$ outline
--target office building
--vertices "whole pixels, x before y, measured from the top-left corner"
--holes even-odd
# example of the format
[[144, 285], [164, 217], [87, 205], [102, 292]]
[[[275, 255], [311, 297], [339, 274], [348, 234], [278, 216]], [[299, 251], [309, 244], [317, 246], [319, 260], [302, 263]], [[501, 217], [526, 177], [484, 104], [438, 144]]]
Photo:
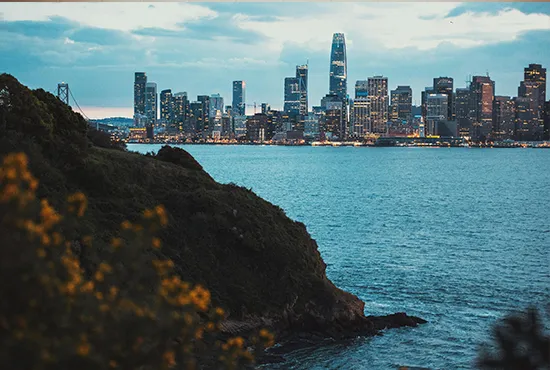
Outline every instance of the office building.
[[450, 121], [455, 120], [454, 101], [453, 78], [447, 77], [439, 77], [433, 79], [433, 85], [432, 90], [434, 93], [447, 95], [447, 99], [448, 111], [445, 119]]
[[397, 89], [391, 91], [391, 121], [395, 123], [399, 123], [408, 124], [412, 123], [412, 90], [410, 86], [398, 86]]
[[483, 140], [488, 138], [492, 132], [493, 106], [495, 83], [491, 80], [489, 76], [474, 76], [470, 85], [470, 96], [471, 106], [470, 110], [471, 114], [472, 126], [471, 135], [474, 140]]
[[388, 87], [388, 81], [387, 77], [380, 76], [368, 77], [368, 96], [370, 100], [370, 122], [371, 128], [370, 132], [377, 134], [385, 134], [387, 130], [387, 123], [389, 119], [388, 108], [389, 110]]
[[146, 91], [147, 77], [145, 72], [135, 72], [134, 89], [134, 118], [138, 115], [145, 115], [146, 95]]
[[338, 96], [342, 100], [347, 99], [347, 62], [346, 51], [345, 38], [343, 33], [335, 33], [333, 35], [330, 59], [329, 89], [329, 94]]
[[216, 117], [218, 111], [223, 114], [224, 106], [224, 100], [219, 93], [217, 94], [212, 94], [209, 98], [209, 117]]
[[161, 91], [160, 96], [160, 119], [167, 123], [172, 123], [174, 119], [173, 114], [173, 97], [172, 93], [170, 89], [166, 89]]
[[157, 84], [153, 82], [147, 82], [146, 86], [145, 95], [145, 114], [148, 118], [149, 124], [153, 125], [156, 124], [158, 112], [158, 103]]
[[511, 139], [514, 137], [515, 127], [515, 119], [516, 115], [515, 108], [515, 102], [510, 96], [495, 96], [493, 104], [493, 137], [500, 140], [507, 139]]
[[245, 95], [246, 85], [244, 81], [233, 81], [233, 89], [232, 110], [234, 115], [246, 115], [246, 104]]

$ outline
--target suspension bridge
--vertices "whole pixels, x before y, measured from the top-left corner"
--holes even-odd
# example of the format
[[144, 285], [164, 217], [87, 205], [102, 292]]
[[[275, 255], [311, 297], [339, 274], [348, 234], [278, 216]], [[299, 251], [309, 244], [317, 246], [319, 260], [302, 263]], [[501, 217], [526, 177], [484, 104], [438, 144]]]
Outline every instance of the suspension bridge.
[[96, 124], [97, 127], [97, 122], [94, 121], [87, 116], [78, 103], [73, 94], [70, 88], [68, 83], [62, 82], [57, 85], [57, 97], [63, 102], [69, 106], [71, 106], [70, 102], [71, 98], [80, 113], [85, 119], [89, 124]]

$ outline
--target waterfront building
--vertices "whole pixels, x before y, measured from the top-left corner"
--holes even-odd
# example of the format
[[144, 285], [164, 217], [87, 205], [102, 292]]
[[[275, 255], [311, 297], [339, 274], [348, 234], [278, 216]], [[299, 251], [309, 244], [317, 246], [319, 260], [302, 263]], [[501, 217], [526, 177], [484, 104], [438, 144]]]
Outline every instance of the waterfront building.
[[246, 136], [247, 128], [246, 124], [247, 118], [245, 115], [237, 115], [233, 117], [233, 125], [235, 138], [241, 138]]
[[495, 96], [493, 104], [493, 135], [495, 139], [511, 139], [514, 137], [515, 125], [515, 118], [516, 114], [515, 109], [515, 102], [510, 96]]
[[299, 84], [299, 79], [295, 77], [287, 77], [284, 81], [284, 102], [283, 111], [290, 116], [298, 116], [300, 113], [300, 107], [301, 103], [300, 100], [301, 94]]
[[471, 96], [469, 88], [457, 88], [455, 94], [455, 115], [457, 123], [459, 136], [464, 137], [469, 137], [471, 136], [470, 132], [472, 128], [471, 119], [472, 114], [471, 113]]
[[470, 89], [472, 129], [471, 135], [473, 139], [485, 139], [492, 134], [493, 104], [495, 87], [495, 83], [491, 80], [489, 76], [474, 76], [470, 85]]
[[157, 120], [158, 104], [157, 84], [153, 82], [146, 82], [145, 99], [145, 114], [148, 118], [150, 125], [155, 125]]
[[167, 123], [171, 123], [174, 121], [173, 112], [173, 97], [172, 93], [170, 89], [166, 89], [161, 91], [160, 96], [160, 119]]
[[329, 88], [329, 94], [338, 96], [342, 100], [347, 99], [347, 59], [346, 52], [345, 37], [343, 33], [334, 33], [333, 35], [330, 59]]
[[299, 111], [300, 116], [305, 117], [308, 113], [308, 64], [296, 66], [296, 78], [298, 81], [299, 101], [300, 102]]
[[448, 121], [447, 117], [448, 111], [448, 96], [444, 94], [431, 93], [426, 95], [426, 114], [425, 129], [425, 133], [426, 137], [429, 136], [439, 135], [439, 131], [440, 123]]
[[352, 129], [353, 136], [357, 138], [361, 138], [368, 134], [371, 130], [371, 126], [370, 121], [371, 117], [370, 106], [370, 98], [367, 96], [362, 96], [356, 98], [353, 102], [352, 113], [352, 117], [351, 121], [353, 122]]
[[245, 95], [246, 85], [244, 81], [233, 81], [233, 90], [232, 109], [234, 115], [246, 115], [246, 110]]
[[209, 117], [214, 117], [217, 115], [217, 111], [219, 111], [223, 113], [224, 105], [224, 100], [222, 96], [218, 93], [219, 94], [212, 94], [209, 98]]
[[368, 95], [370, 102], [370, 124], [371, 128], [369, 132], [377, 134], [385, 134], [387, 131], [387, 123], [389, 119], [388, 108], [389, 110], [388, 87], [388, 78], [381, 76], [368, 77]]
[[145, 105], [146, 99], [145, 95], [146, 91], [147, 77], [145, 72], [135, 72], [134, 89], [134, 119], [139, 115], [145, 115]]
[[518, 96], [516, 108], [518, 114], [516, 125], [516, 138], [519, 140], [542, 140], [544, 129], [544, 108], [546, 92], [546, 69], [539, 64], [530, 64], [524, 71], [524, 79], [520, 84], [518, 91]]
[[318, 116], [314, 113], [313, 112], [309, 112], [306, 119], [305, 118], [304, 130], [304, 134], [306, 137], [317, 138], [319, 134], [319, 120]]
[[550, 141], [550, 100], [546, 102], [545, 101], [544, 110], [544, 129], [543, 140]]
[[412, 123], [412, 90], [410, 86], [398, 86], [396, 89], [391, 91], [391, 116], [390, 118], [392, 122], [397, 123], [408, 124]]
[[447, 95], [447, 105], [448, 111], [445, 119], [450, 121], [455, 120], [454, 103], [453, 78], [449, 77], [439, 77], [433, 79], [433, 84], [432, 91], [439, 94], [443, 94]]
[[187, 121], [189, 113], [189, 102], [187, 98], [187, 92], [180, 92], [173, 94], [173, 120], [175, 125], [181, 133], [185, 129], [184, 127]]
[[211, 128], [209, 122], [209, 118], [210, 100], [208, 95], [198, 95], [197, 100], [202, 104], [200, 111], [201, 115], [197, 119], [195, 130], [196, 134], [205, 138], [210, 135]]

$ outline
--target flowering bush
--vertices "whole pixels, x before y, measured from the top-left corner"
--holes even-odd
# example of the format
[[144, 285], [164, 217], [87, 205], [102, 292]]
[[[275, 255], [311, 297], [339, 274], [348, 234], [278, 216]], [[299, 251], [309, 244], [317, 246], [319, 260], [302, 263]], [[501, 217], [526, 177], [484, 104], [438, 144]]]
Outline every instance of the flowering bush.
[[[59, 212], [45, 199], [36, 199], [38, 182], [28, 170], [27, 156], [21, 153], [6, 156], [0, 169], [0, 359], [0, 369], [157, 369], [210, 367], [232, 369], [243, 367], [254, 362], [254, 352], [273, 344], [273, 337], [266, 329], [246, 340], [240, 337], [223, 340], [219, 328], [224, 316], [224, 309], [212, 307], [209, 290], [181, 281], [171, 260], [163, 258], [161, 240], [154, 234], [168, 223], [163, 206], [144, 211], [139, 222], [122, 222], [120, 236], [112, 239], [109, 246], [102, 245], [84, 232], [80, 225], [87, 206], [86, 196], [80, 192], [69, 196], [63, 212]], [[83, 259], [83, 250], [93, 248], [100, 259], [95, 263]]]

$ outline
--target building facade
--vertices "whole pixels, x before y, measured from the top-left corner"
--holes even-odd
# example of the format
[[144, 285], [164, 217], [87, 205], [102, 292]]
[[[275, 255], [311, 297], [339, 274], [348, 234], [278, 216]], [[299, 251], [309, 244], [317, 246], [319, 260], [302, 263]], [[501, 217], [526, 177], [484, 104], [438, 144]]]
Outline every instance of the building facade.
[[167, 123], [173, 123], [173, 97], [172, 93], [170, 89], [166, 89], [161, 91], [160, 96], [160, 119]]
[[216, 117], [218, 110], [222, 115], [224, 111], [224, 100], [222, 96], [218, 93], [219, 94], [212, 94], [209, 98], [209, 117]]
[[300, 105], [299, 110], [299, 114], [303, 117], [307, 116], [308, 112], [308, 64], [296, 66], [296, 78], [298, 81], [298, 88], [300, 95], [299, 99]]
[[501, 140], [514, 138], [515, 128], [515, 116], [516, 118], [515, 104], [514, 100], [509, 96], [495, 96], [493, 104], [493, 138]]
[[408, 124], [412, 123], [412, 90], [410, 86], [398, 86], [396, 89], [391, 91], [391, 121], [395, 123], [403, 123]]
[[232, 110], [234, 115], [245, 115], [246, 109], [246, 104], [245, 95], [246, 85], [244, 81], [233, 81], [233, 89], [232, 106]]
[[330, 59], [329, 89], [329, 94], [338, 96], [342, 100], [347, 99], [347, 62], [345, 38], [344, 33], [335, 33], [333, 35]]
[[145, 115], [146, 95], [147, 76], [145, 72], [135, 72], [134, 89], [134, 118], [138, 115]]
[[439, 77], [433, 79], [433, 85], [432, 89], [435, 93], [439, 94], [443, 94], [447, 95], [448, 111], [446, 117], [447, 121], [451, 121], [455, 120], [454, 103], [454, 87], [453, 89], [454, 82], [453, 78], [449, 77]]
[[388, 87], [388, 81], [387, 77], [379, 76], [376, 76], [368, 78], [368, 96], [370, 100], [370, 110], [371, 116], [370, 118], [371, 132], [375, 134], [385, 134], [387, 131], [387, 123], [389, 119], [389, 110]]
[[370, 121], [371, 117], [370, 106], [370, 98], [367, 96], [361, 96], [363, 97], [358, 97], [353, 101], [352, 114], [352, 128], [353, 136], [357, 138], [361, 138], [368, 134], [372, 130]]
[[482, 140], [491, 136], [492, 132], [493, 108], [493, 104], [495, 87], [495, 83], [491, 80], [489, 76], [474, 76], [470, 85], [471, 113], [472, 129], [470, 133], [472, 138], [475, 140]]
[[148, 118], [150, 125], [155, 125], [157, 120], [158, 104], [157, 84], [153, 82], [147, 82], [146, 86], [145, 97], [145, 114]]
[[431, 93], [426, 96], [426, 118], [424, 127], [426, 136], [430, 136], [439, 135], [439, 128], [442, 122], [443, 123], [449, 120], [447, 119], [448, 109], [448, 98], [447, 94], [443, 94]]

